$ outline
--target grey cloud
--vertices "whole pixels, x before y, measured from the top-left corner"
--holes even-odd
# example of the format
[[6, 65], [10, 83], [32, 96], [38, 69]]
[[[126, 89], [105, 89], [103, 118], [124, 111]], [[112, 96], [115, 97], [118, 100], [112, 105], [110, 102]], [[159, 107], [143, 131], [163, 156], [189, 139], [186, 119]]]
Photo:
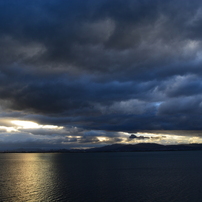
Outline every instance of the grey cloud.
[[160, 89], [169, 97], [189, 96], [201, 94], [202, 86], [200, 77], [199, 77], [196, 75], [191, 75], [187, 74], [189, 75], [177, 76], [176, 76], [165, 82], [162, 86], [164, 88]]
[[136, 138], [137, 138], [137, 136], [133, 134], [128, 138], [133, 138], [131, 139]]
[[161, 114], [170, 115], [175, 114], [179, 114], [179, 113], [188, 115], [191, 114], [201, 114], [201, 106], [202, 108], [201, 99], [202, 97], [200, 96], [192, 96], [192, 97], [174, 98], [167, 101], [166, 101], [159, 106], [158, 112], [161, 116]]
[[150, 137], [141, 136], [137, 136], [133, 134], [132, 134], [128, 137], [131, 139], [141, 140], [150, 139]]

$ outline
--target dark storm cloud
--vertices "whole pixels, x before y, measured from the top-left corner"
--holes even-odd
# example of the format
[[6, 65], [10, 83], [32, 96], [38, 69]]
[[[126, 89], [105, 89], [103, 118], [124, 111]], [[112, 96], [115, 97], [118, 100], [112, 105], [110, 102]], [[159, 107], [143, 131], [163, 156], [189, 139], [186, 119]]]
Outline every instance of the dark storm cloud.
[[[202, 43], [201, 39], [202, 27], [202, 3], [197, 0], [170, 0], [166, 1], [152, 0], [109, 0], [65, 1], [61, 0], [27, 1], [23, 0], [17, 1], [0, 1], [0, 101], [2, 108], [1, 116], [7, 116], [33, 120], [40, 123], [65, 126], [70, 125], [79, 127], [85, 130], [134, 131], [149, 129], [159, 130], [164, 129], [202, 129], [200, 122], [202, 109], [202, 84], [201, 80], [202, 70]], [[99, 134], [87, 134], [82, 142], [97, 142]], [[105, 132], [109, 137], [112, 134]]]
[[[1, 28], [2, 44], [3, 54], [5, 62], [11, 62], [22, 61], [29, 64], [34, 64], [52, 67], [53, 69], [62, 68], [69, 71], [76, 72], [78, 71], [114, 73], [115, 75], [117, 70], [123, 72], [123, 67], [129, 71], [142, 73], [142, 68], [152, 68], [163, 63], [181, 59], [185, 59], [186, 53], [179, 53], [186, 44], [187, 40], [186, 34], [192, 24], [197, 22], [188, 23], [193, 17], [194, 12], [198, 11], [197, 2], [191, 4], [188, 0], [181, 9], [180, 1], [171, 1], [167, 2], [155, 1], [112, 1], [104, 1], [100, 0], [97, 4], [92, 1], [58, 1], [28, 2], [23, 0], [19, 2], [10, 1], [1, 3]], [[180, 8], [180, 13], [175, 7]]]
[[181, 114], [187, 114], [190, 112], [192, 112], [194, 114], [201, 114], [202, 105], [201, 101], [202, 97], [200, 96], [194, 96], [196, 97], [192, 97], [178, 98], [170, 99], [169, 101], [165, 101], [159, 108], [159, 114], [165, 114], [169, 115], [171, 114], [176, 115], [180, 113]]

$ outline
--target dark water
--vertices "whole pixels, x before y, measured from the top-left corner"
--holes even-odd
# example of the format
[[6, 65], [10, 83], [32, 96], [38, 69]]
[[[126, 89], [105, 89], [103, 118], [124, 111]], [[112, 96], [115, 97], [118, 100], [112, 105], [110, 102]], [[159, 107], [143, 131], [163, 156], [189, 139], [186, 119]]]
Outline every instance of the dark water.
[[58, 201], [73, 202], [82, 201], [103, 202], [107, 201], [114, 202], [118, 201], [157, 202], [170, 202], [175, 201], [180, 202], [191, 201], [193, 202], [202, 201], [202, 151], [187, 152], [153, 152], [131, 153], [108, 153], [54, 154], [0, 154], [0, 201], [11, 201], [15, 202], [20, 201]]

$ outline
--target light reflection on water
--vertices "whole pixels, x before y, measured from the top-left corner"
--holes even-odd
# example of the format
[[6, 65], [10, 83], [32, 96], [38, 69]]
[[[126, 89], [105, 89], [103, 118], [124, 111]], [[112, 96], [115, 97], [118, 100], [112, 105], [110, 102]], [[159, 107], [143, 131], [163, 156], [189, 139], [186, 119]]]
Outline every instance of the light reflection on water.
[[107, 153], [77, 154], [46, 154], [42, 153], [6, 154], [0, 154], [0, 201], [6, 202], [31, 201], [36, 202], [43, 201], [62, 201], [66, 202], [71, 201], [75, 202], [84, 201], [139, 201], [147, 202], [152, 201], [158, 202], [187, 201], [202, 201], [202, 165], [201, 161], [202, 155], [202, 151], [197, 152], [153, 152], [131, 153]]
[[6, 200], [19, 201], [47, 201], [51, 200], [52, 192], [54, 188], [55, 181], [54, 168], [54, 154], [50, 155], [33, 153], [27, 154], [0, 154], [1, 159], [0, 160], [2, 166], [0, 170], [1, 172], [1, 178], [0, 182], [1, 192], [1, 200], [6, 201]]

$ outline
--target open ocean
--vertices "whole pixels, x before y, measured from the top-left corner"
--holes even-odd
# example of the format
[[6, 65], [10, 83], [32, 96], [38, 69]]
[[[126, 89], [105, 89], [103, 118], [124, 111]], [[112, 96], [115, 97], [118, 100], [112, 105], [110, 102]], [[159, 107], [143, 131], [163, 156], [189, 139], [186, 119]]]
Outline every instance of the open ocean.
[[56, 153], [10, 153], [0, 154], [0, 201], [5, 202], [41, 201], [43, 202], [48, 201], [81, 202], [114, 202], [118, 201], [153, 202], [184, 202], [188, 201], [193, 202], [202, 202], [202, 151], [173, 151], [171, 152], [146, 152], [124, 153], [68, 153], [64, 154]]

